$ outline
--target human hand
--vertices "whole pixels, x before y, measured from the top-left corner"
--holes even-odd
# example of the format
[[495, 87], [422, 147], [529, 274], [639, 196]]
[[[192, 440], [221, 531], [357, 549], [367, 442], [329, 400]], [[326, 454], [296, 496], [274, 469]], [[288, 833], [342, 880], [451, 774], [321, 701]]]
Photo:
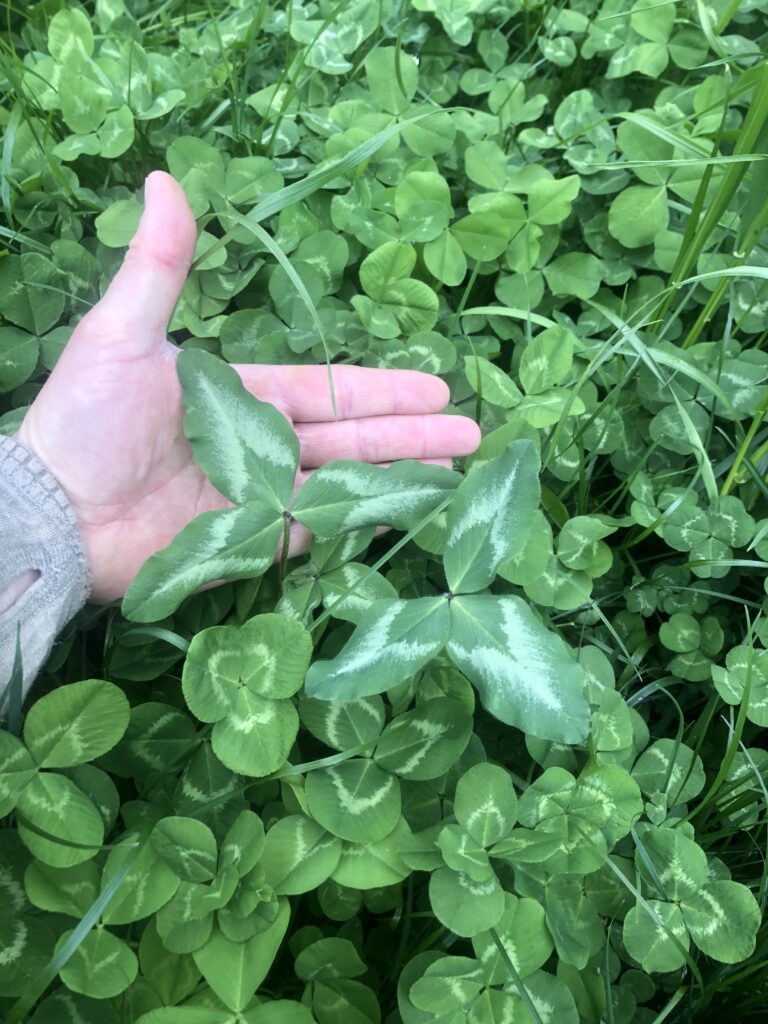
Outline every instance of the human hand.
[[[166, 330], [191, 264], [196, 242], [196, 224], [181, 187], [169, 174], [153, 172], [145, 183], [145, 212], [122, 266], [103, 297], [79, 322], [56, 366], [22, 422], [17, 438], [49, 469], [67, 495], [77, 517], [93, 575], [92, 601], [110, 601], [123, 595], [145, 559], [168, 544], [195, 515], [231, 504], [213, 487], [196, 464], [183, 431], [182, 393], [174, 362], [180, 350], [166, 339]], [[414, 371], [338, 366], [332, 368], [338, 420], [334, 421], [326, 366], [235, 366], [248, 390], [261, 400], [273, 403], [292, 423], [301, 443], [300, 482], [309, 471], [337, 458], [382, 463], [403, 458], [450, 464], [451, 457], [472, 453], [481, 439], [475, 422], [464, 417], [437, 414], [449, 399], [447, 386], [438, 378]], [[309, 535], [297, 525], [292, 532], [291, 552], [307, 548]]]

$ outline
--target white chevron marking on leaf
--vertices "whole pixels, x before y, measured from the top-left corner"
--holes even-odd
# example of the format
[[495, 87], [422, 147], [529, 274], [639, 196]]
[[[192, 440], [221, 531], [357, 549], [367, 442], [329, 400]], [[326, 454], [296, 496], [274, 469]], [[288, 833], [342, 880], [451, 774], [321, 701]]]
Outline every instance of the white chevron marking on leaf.
[[433, 644], [412, 642], [402, 640], [388, 645], [391, 627], [402, 607], [394, 603], [390, 608], [383, 612], [376, 625], [370, 632], [363, 646], [352, 656], [336, 669], [334, 674], [338, 676], [349, 675], [373, 664], [382, 657], [385, 647], [387, 648], [386, 655], [388, 659], [401, 660], [415, 660], [431, 650]]
[[447, 543], [452, 546], [471, 529], [491, 523], [491, 527], [488, 537], [495, 560], [502, 559], [505, 554], [510, 515], [509, 500], [515, 486], [520, 466], [516, 465], [508, 477], [496, 483], [483, 498], [477, 501], [454, 527]]
[[332, 782], [340, 804], [344, 811], [352, 815], [359, 815], [381, 804], [395, 785], [395, 780], [393, 776], [388, 776], [386, 781], [373, 795], [366, 797], [354, 797], [345, 786], [344, 780], [335, 768], [329, 768], [326, 773]]

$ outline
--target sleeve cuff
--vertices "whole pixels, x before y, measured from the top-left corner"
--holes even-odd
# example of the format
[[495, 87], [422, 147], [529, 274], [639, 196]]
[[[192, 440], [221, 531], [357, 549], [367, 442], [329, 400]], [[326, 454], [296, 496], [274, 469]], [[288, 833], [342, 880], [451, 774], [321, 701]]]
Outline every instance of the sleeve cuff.
[[19, 442], [10, 436], [0, 438], [0, 590], [28, 571], [39, 573], [38, 579], [0, 616], [0, 693], [4, 689], [11, 672], [15, 652], [17, 629], [20, 624], [25, 693], [50, 651], [57, 634], [85, 603], [90, 592], [91, 582], [87, 557], [75, 514], [66, 495], [48, 469]]

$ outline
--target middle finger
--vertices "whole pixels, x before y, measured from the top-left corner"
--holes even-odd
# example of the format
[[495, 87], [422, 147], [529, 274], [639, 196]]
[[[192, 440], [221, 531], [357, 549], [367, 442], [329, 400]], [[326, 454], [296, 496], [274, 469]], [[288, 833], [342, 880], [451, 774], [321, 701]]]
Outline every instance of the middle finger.
[[294, 428], [299, 438], [301, 449], [301, 464], [303, 468], [314, 468], [334, 460], [350, 460], [376, 463], [406, 459], [424, 459], [451, 458], [470, 454], [479, 446], [481, 436], [479, 429], [474, 421], [466, 417], [447, 414], [380, 416], [326, 423], [295, 423]]

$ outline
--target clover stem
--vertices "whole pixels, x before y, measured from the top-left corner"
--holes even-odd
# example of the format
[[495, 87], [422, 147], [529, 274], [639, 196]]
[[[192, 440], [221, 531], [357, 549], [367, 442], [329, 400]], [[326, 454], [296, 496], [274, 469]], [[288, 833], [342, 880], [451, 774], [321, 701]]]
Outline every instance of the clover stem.
[[279, 576], [281, 589], [284, 589], [285, 578], [289, 553], [291, 517], [289, 512], [283, 511], [283, 534]]

